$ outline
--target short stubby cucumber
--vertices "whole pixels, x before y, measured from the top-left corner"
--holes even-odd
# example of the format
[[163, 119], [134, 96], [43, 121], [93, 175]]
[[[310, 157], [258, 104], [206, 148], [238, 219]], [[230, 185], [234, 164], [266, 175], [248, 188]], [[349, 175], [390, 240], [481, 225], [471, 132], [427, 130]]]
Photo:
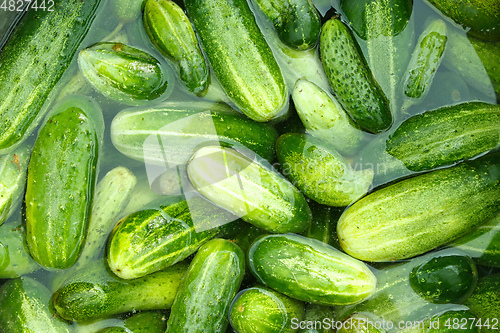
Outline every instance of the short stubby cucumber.
[[78, 0], [60, 1], [54, 1], [53, 11], [37, 10], [29, 10], [7, 43], [1, 51], [0, 70], [0, 127], [0, 154], [7, 153], [22, 142], [39, 124], [44, 114], [43, 106], [53, 88], [68, 67], [94, 19], [96, 10], [101, 0], [82, 1]]
[[467, 161], [453, 167], [441, 169], [407, 179], [375, 191], [356, 202], [345, 211], [339, 220], [337, 227], [339, 240], [344, 251], [356, 258], [368, 261], [389, 261], [410, 258], [441, 246], [465, 234], [495, 214], [500, 200], [500, 154], [491, 154], [472, 161]]
[[255, 121], [265, 122], [282, 115], [287, 111], [289, 94], [283, 76], [270, 48], [263, 36], [248, 5], [246, 0], [187, 0], [185, 3], [188, 15], [191, 19], [200, 38], [202, 46], [216, 76], [228, 97], [242, 112]]
[[276, 143], [277, 156], [284, 173], [291, 182], [307, 196], [321, 204], [340, 207], [349, 205], [367, 193], [373, 179], [373, 170], [369, 169], [361, 170], [353, 170], [349, 164], [338, 152], [324, 144], [319, 140], [306, 134], [288, 133], [280, 136]]
[[156, 58], [141, 50], [120, 43], [106, 42], [96, 44], [81, 51], [78, 57], [78, 64], [81, 72], [95, 89], [107, 97], [122, 103], [130, 105], [138, 105], [142, 104], [146, 101], [157, 99], [166, 91], [168, 85], [166, 73]]
[[331, 19], [324, 23], [320, 37], [320, 51], [321, 59], [332, 89], [335, 95], [353, 121], [363, 130], [373, 133], [379, 133], [385, 131], [391, 126], [393, 121], [388, 99], [374, 78], [352, 34], [347, 26], [338, 19]]
[[283, 177], [271, 168], [265, 166], [260, 162], [242, 154], [234, 149], [217, 146], [206, 146], [196, 151], [187, 166], [187, 171], [189, 179], [197, 191], [213, 202], [249, 223], [273, 233], [288, 232], [301, 232], [309, 227], [311, 219], [311, 211], [302, 193]]
[[205, 94], [209, 84], [210, 80], [208, 65], [203, 55], [191, 23], [182, 9], [173, 0], [148, 0], [145, 7], [143, 19], [145, 29], [151, 41], [161, 52], [165, 56], [170, 60], [176, 69], [178, 76], [187, 89], [193, 93], [200, 96]]
[[52, 110], [38, 134], [32, 153], [28, 168], [27, 184], [25, 197], [27, 242], [30, 254], [41, 266], [62, 269], [72, 266], [78, 259], [86, 236], [97, 174], [99, 153], [104, 131], [104, 125], [101, 110], [94, 102], [85, 97], [77, 96], [70, 96], [60, 101]]
[[189, 266], [188, 270], [184, 276], [172, 306], [165, 333], [189, 332], [196, 333], [224, 333], [229, 322], [228, 317], [230, 306], [242, 282], [245, 269], [245, 258], [241, 249], [230, 241], [222, 239], [213, 239], [201, 247]]
[[268, 235], [256, 240], [249, 251], [248, 257], [250, 269], [260, 282], [275, 290], [291, 297], [302, 301], [331, 306], [336, 305], [345, 305], [359, 303], [373, 294], [378, 280], [366, 264], [341, 252], [326, 244], [316, 240], [293, 234], [285, 234], [283, 235]]

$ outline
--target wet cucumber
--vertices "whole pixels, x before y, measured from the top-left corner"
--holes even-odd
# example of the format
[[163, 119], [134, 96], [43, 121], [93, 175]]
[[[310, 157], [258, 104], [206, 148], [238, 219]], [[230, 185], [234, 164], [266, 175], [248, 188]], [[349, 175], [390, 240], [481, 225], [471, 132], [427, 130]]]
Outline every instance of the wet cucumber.
[[165, 331], [166, 325], [165, 313], [162, 311], [145, 311], [134, 314], [123, 320], [123, 326], [115, 326], [103, 328], [93, 333], [162, 333]]
[[104, 130], [104, 125], [101, 111], [95, 103], [87, 98], [79, 96], [70, 96], [56, 104], [40, 130], [34, 146], [28, 168], [27, 185], [25, 198], [27, 242], [30, 254], [41, 266], [63, 269], [71, 266], [78, 260], [86, 236], [97, 174], [98, 158]]
[[101, 0], [80, 1], [76, 0], [67, 1], [54, 1], [53, 11], [41, 11], [29, 10], [1, 52], [0, 69], [0, 79], [3, 83], [0, 88], [0, 154], [7, 153], [22, 142], [38, 125], [44, 114], [42, 107], [53, 88], [69, 65], [71, 61], [95, 16], [95, 12]]
[[476, 317], [481, 319], [483, 324], [481, 328], [481, 332], [486, 333], [492, 333], [497, 332], [500, 327], [500, 318], [498, 317], [500, 313], [500, 290], [499, 286], [500, 282], [500, 273], [496, 273], [485, 277], [480, 280], [477, 287], [472, 295], [470, 296], [465, 304]]

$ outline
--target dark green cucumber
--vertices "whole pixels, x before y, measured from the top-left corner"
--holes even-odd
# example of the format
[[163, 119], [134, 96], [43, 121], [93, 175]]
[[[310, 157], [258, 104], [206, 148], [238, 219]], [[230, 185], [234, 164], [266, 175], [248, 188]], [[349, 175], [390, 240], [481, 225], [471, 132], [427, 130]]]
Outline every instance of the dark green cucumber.
[[145, 311], [134, 314], [123, 321], [123, 326], [115, 326], [103, 328], [94, 333], [164, 333], [166, 326], [166, 317], [164, 311]]
[[167, 324], [167, 329], [164, 333], [190, 332], [194, 333], [225, 332], [229, 322], [228, 315], [231, 303], [237, 292], [242, 281], [245, 269], [245, 259], [242, 250], [231, 242], [221, 239], [213, 239], [201, 247], [191, 263], [184, 277], [175, 298]]
[[96, 44], [81, 51], [78, 57], [78, 64], [81, 72], [95, 89], [107, 97], [122, 103], [130, 105], [139, 105], [147, 101], [156, 99], [164, 93], [168, 85], [166, 73], [156, 58], [141, 50], [120, 43], [108, 42], [103, 42]]
[[197, 191], [211, 201], [239, 217], [243, 220], [272, 233], [289, 232], [301, 232], [309, 227], [311, 219], [311, 212], [302, 193], [283, 177], [270, 167], [241, 153], [234, 149], [217, 146], [205, 146], [195, 152], [187, 167], [187, 171], [189, 179]]
[[131, 279], [143, 276], [170, 266], [186, 258], [195, 252], [201, 245], [218, 235], [225, 224], [234, 221], [234, 216], [203, 199], [198, 197], [194, 197], [167, 206], [163, 206], [159, 209], [152, 209], [136, 212], [121, 220], [110, 235], [107, 248], [107, 262], [114, 274], [124, 279]]
[[438, 170], [406, 179], [371, 193], [350, 206], [342, 215], [337, 226], [339, 240], [344, 251], [356, 258], [369, 261], [387, 261], [410, 258], [445, 244], [469, 232], [496, 213], [500, 199], [500, 154], [493, 154], [471, 161], [467, 161], [453, 167]]
[[495, 41], [500, 41], [500, 3], [495, 0], [425, 0], [444, 15], [463, 27], [469, 35], [486, 40]]
[[341, 207], [350, 205], [366, 193], [370, 187], [373, 177], [373, 170], [367, 169], [359, 171], [352, 168], [338, 152], [324, 144], [319, 140], [309, 135], [293, 133], [281, 135], [276, 144], [277, 156], [284, 173], [291, 182], [306, 195], [317, 202], [325, 205]]
[[25, 238], [25, 231], [20, 222], [8, 222], [0, 227], [0, 279], [9, 279], [14, 278], [31, 273], [39, 269], [40, 267], [30, 256], [27, 251], [24, 244]]
[[87, 321], [91, 319], [102, 318], [116, 314], [146, 310], [162, 310], [169, 309], [172, 304], [181, 280], [187, 269], [187, 263], [179, 263], [162, 271], [154, 273], [142, 278], [126, 281], [117, 278], [108, 273], [103, 261], [97, 261], [78, 271], [59, 289], [54, 293], [52, 298], [54, 306], [60, 316], [68, 320], [81, 321]]
[[479, 319], [481, 319], [481, 332], [488, 333], [498, 332], [500, 328], [500, 320], [499, 316], [500, 312], [500, 274], [496, 273], [485, 277], [479, 280], [477, 287], [472, 295], [468, 299], [465, 305], [469, 307], [471, 312]]
[[325, 305], [345, 305], [358, 303], [372, 295], [375, 290], [377, 279], [370, 269], [363, 263], [319, 241], [292, 234], [271, 235], [260, 238], [250, 248], [248, 257], [250, 269], [260, 282], [275, 290], [293, 298], [307, 302]]
[[386, 143], [386, 152], [403, 162], [410, 171], [422, 171], [452, 164], [471, 158], [488, 151], [498, 146], [500, 142], [500, 105], [495, 105], [479, 102], [468, 102], [423, 113], [405, 120], [389, 138]]
[[287, 0], [283, 1], [267, 0], [255, 0], [255, 2], [265, 16], [272, 22], [277, 33], [281, 41], [286, 45], [292, 48], [300, 50], [307, 50], [313, 48], [317, 43], [321, 27], [321, 18], [312, 1], [308, 0]]
[[388, 99], [374, 78], [357, 44], [348, 27], [338, 19], [330, 19], [323, 25], [320, 37], [320, 49], [321, 59], [332, 89], [337, 98], [353, 121], [363, 130], [373, 133], [379, 133], [385, 131], [391, 126], [393, 121]]
[[104, 129], [102, 114], [98, 106], [86, 97], [70, 96], [58, 102], [40, 130], [34, 146], [28, 168], [27, 185], [25, 198], [27, 243], [31, 256], [42, 266], [61, 269], [71, 267], [79, 257], [86, 235], [96, 180], [98, 160]]
[[57, 316], [49, 306], [51, 295], [50, 291], [41, 283], [29, 277], [20, 277], [8, 281], [0, 287], [0, 331], [3, 333], [21, 333], [44, 332], [50, 332], [67, 333], [72, 332], [71, 326]]
[[153, 164], [165, 166], [173, 166], [186, 163], [197, 146], [209, 142], [219, 142], [224, 145], [235, 146], [243, 145], [262, 157], [270, 161], [274, 158], [274, 143], [278, 137], [276, 130], [271, 126], [266, 124], [258, 124], [235, 111], [225, 104], [208, 102], [185, 102], [173, 101], [164, 103], [159, 107], [148, 108], [143, 110], [123, 111], [114, 118], [111, 125], [111, 136], [114, 146], [121, 152], [131, 158]]
[[477, 284], [478, 274], [476, 266], [470, 257], [458, 255], [448, 255], [446, 256], [437, 256], [413, 268], [410, 274], [409, 282], [413, 290], [422, 297], [429, 302], [442, 304], [449, 303], [461, 304], [471, 295]]
[[299, 321], [304, 320], [304, 303], [286, 296], [266, 287], [260, 286], [256, 286], [241, 291], [235, 298], [231, 307], [229, 315], [231, 326], [239, 333], [265, 332], [272, 333], [288, 333], [297, 332], [297, 330], [292, 328], [292, 319]]
[[318, 240], [335, 248], [341, 250], [336, 230], [337, 221], [345, 208], [329, 207], [331, 206], [322, 205], [310, 200], [308, 203], [312, 212], [312, 218], [311, 225], [302, 235], [309, 238]]
[[208, 66], [199, 46], [196, 36], [190, 21], [182, 9], [173, 0], [148, 0], [145, 7], [143, 19], [145, 29], [151, 41], [161, 52], [165, 56], [170, 59], [177, 71], [178, 76], [187, 89], [193, 93], [200, 96], [204, 95], [210, 83], [210, 79]]
[[248, 5], [246, 0], [187, 0], [185, 3], [188, 15], [192, 21], [199, 36], [206, 55], [218, 80], [229, 98], [242, 112], [255, 121], [264, 122], [280, 116], [286, 112], [289, 94], [280, 69], [268, 45], [255, 21], [253, 14]]
[[38, 125], [44, 114], [42, 107], [53, 88], [69, 65], [81, 42], [85, 36], [94, 18], [100, 0], [81, 1], [77, 0], [54, 2], [53, 11], [41, 11], [29, 10], [1, 52], [0, 69], [0, 81], [4, 83], [0, 87], [0, 154], [6, 153], [22, 142]]

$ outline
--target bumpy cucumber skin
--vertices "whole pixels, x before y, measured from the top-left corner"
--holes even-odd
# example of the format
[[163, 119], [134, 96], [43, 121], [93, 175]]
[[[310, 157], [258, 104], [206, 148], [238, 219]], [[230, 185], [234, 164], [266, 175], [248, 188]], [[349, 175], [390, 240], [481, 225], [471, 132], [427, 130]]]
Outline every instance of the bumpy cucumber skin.
[[[243, 145], [262, 157], [271, 162], [275, 156], [274, 149], [274, 144], [278, 137], [276, 130], [270, 125], [257, 123], [238, 113], [225, 104], [206, 102], [166, 102], [159, 107], [130, 111], [123, 111], [114, 118], [111, 125], [111, 136], [114, 146], [121, 152], [131, 158], [157, 165], [165, 166], [167, 161], [168, 165], [186, 164], [193, 151], [185, 148], [193, 145], [193, 140], [197, 140], [196, 144], [207, 142], [219, 142], [224, 145], [234, 146]], [[155, 141], [153, 145], [146, 139], [155, 137], [162, 141], [162, 147]]]
[[492, 41], [500, 41], [500, 3], [495, 0], [425, 0], [438, 10], [446, 17], [451, 19], [466, 29], [469, 35], [482, 39]]
[[100, 114], [101, 110], [93, 106], [85, 106], [85, 110], [78, 107], [80, 99], [75, 99], [73, 104], [61, 104], [62, 111], [51, 116], [40, 130], [34, 146], [28, 168], [27, 184], [25, 197], [27, 242], [30, 254], [41, 266], [63, 269], [72, 266], [78, 259], [86, 236], [95, 186], [100, 146], [103, 130], [92, 117], [95, 112]]
[[42, 107], [52, 89], [69, 65], [94, 18], [95, 12], [101, 0], [80, 1], [76, 0], [68, 1], [54, 2], [54, 11], [41, 11], [29, 10], [16, 30], [1, 52], [0, 71], [0, 81], [5, 83], [0, 86], [0, 154], [7, 153], [24, 140], [39, 123], [43, 116]]
[[246, 221], [269, 232], [277, 233], [284, 232], [301, 232], [309, 227], [311, 219], [311, 211], [302, 193], [287, 180], [275, 171], [233, 149], [216, 146], [206, 146], [196, 151], [187, 167], [188, 177], [196, 190], [211, 201]]
[[54, 332], [67, 333], [72, 332], [71, 327], [65, 322], [56, 316], [49, 307], [51, 295], [50, 291], [41, 283], [28, 277], [21, 277], [7, 281], [0, 289], [0, 320], [0, 332], [6, 333]]
[[188, 90], [197, 95], [201, 96], [205, 94], [209, 84], [210, 80], [208, 65], [202, 53], [192, 26], [189, 20], [182, 9], [173, 0], [148, 0], [146, 4], [143, 17], [144, 27], [152, 43], [161, 51], [163, 55], [170, 59], [176, 68], [179, 77]]
[[78, 321], [85, 321], [133, 311], [152, 310], [162, 310], [169, 309], [172, 304], [181, 280], [187, 269], [187, 264], [182, 262], [163, 270], [138, 279], [127, 281], [121, 280], [109, 274], [102, 261], [98, 261], [75, 273], [71, 280], [65, 282], [64, 286], [57, 290], [52, 297], [54, 307], [59, 315], [64, 319]]
[[273, 289], [295, 299], [313, 303], [331, 306], [336, 305], [345, 305], [358, 303], [372, 295], [375, 290], [377, 280], [375, 276], [365, 264], [319, 241], [292, 234], [269, 235], [256, 240], [250, 249], [248, 257], [250, 269], [260, 282]]
[[337, 19], [330, 19], [323, 25], [320, 37], [320, 51], [321, 59], [332, 89], [337, 98], [351, 118], [361, 129], [373, 133], [379, 133], [385, 131], [391, 126], [393, 121], [388, 99], [374, 78], [353, 36], [345, 24]]
[[485, 326], [481, 327], [481, 332], [488, 333], [498, 332], [498, 319], [495, 325], [494, 318], [498, 318], [498, 314], [500, 313], [500, 288], [498, 287], [500, 283], [500, 273], [491, 275], [487, 276], [480, 280], [477, 287], [472, 295], [468, 299], [465, 304], [476, 317], [480, 318], [484, 321], [489, 317], [491, 326], [489, 327]]
[[293, 318], [299, 322], [304, 319], [304, 303], [286, 296], [266, 287], [258, 286], [243, 290], [235, 297], [229, 315], [231, 326], [239, 333], [265, 332], [274, 333], [272, 332], [290, 333], [297, 332], [297, 329], [292, 329], [292, 320]]
[[31, 258], [26, 249], [24, 243], [25, 235], [25, 231], [19, 222], [8, 222], [0, 227], [0, 279], [10, 279], [34, 272], [41, 267]]
[[259, 122], [266, 122], [285, 113], [288, 102], [288, 89], [285, 83], [280, 69], [268, 45], [255, 21], [253, 14], [245, 0], [186, 0], [185, 3], [188, 15], [192, 21], [201, 40], [202, 46], [215, 74], [228, 97], [240, 110], [250, 118]]
[[342, 248], [349, 254], [358, 259], [370, 261], [387, 261], [410, 258], [445, 244], [465, 234], [495, 214], [500, 200], [500, 154], [493, 154], [471, 161], [464, 162], [456, 166], [435, 171], [404, 180], [371, 193], [358, 201], [347, 209], [340, 218], [337, 227], [337, 231]]
[[500, 142], [500, 105], [495, 105], [479, 102], [468, 102], [423, 113], [410, 118], [403, 122], [389, 138], [386, 143], [386, 152], [403, 162], [410, 171], [422, 171], [459, 162], [486, 152], [498, 146]]
[[206, 333], [211, 332], [225, 332], [229, 322], [228, 315], [231, 303], [239, 288], [242, 281], [245, 269], [245, 258], [241, 249], [229, 241], [222, 239], [213, 239], [201, 247], [191, 263], [188, 270], [183, 278], [182, 282], [173, 304], [165, 333], [192, 332]]

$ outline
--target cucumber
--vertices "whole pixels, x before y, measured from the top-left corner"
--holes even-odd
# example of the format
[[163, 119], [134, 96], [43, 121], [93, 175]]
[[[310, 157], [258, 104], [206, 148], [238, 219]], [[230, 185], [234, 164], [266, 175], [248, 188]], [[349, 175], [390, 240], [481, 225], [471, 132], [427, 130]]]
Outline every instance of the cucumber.
[[101, 261], [97, 261], [79, 271], [59, 289], [53, 294], [52, 298], [54, 307], [62, 318], [75, 321], [85, 321], [133, 311], [170, 309], [181, 280], [187, 268], [187, 263], [179, 263], [164, 270], [142, 278], [126, 281], [117, 278], [109, 274]]
[[212, 0], [186, 0], [185, 4], [189, 18], [191, 19], [200, 38], [202, 46], [215, 74], [223, 89], [231, 101], [248, 117], [259, 122], [265, 122], [283, 115], [286, 111], [288, 104], [288, 89], [285, 83], [280, 69], [268, 45], [255, 21], [253, 14], [245, 0], [228, 0], [224, 1]]
[[51, 308], [49, 307], [51, 295], [50, 291], [41, 283], [29, 277], [20, 277], [8, 281], [0, 287], [0, 293], [0, 324], [0, 332], [6, 333], [54, 332], [67, 333], [72, 332], [71, 326], [54, 314]]
[[436, 9], [446, 17], [452, 20], [463, 27], [469, 35], [482, 39], [492, 41], [500, 41], [500, 4], [495, 0], [477, 0], [473, 1], [469, 0], [425, 0], [432, 8]]
[[96, 44], [81, 51], [78, 56], [78, 65], [82, 74], [86, 77], [87, 81], [98, 91], [107, 97], [118, 102], [130, 105], [140, 105], [147, 101], [157, 99], [166, 91], [168, 84], [166, 73], [156, 58], [141, 50], [120, 43], [108, 42], [102, 42]]
[[386, 143], [386, 152], [404, 163], [407, 168], [412, 171], [422, 171], [448, 165], [472, 158], [488, 151], [498, 146], [500, 142], [500, 105], [495, 105], [479, 102], [468, 102], [452, 106], [444, 107], [417, 115], [405, 120], [389, 138]]
[[151, 41], [163, 55], [169, 59], [176, 69], [178, 76], [185, 87], [191, 92], [202, 97], [206, 93], [210, 80], [208, 65], [201, 51], [194, 31], [191, 23], [182, 9], [173, 0], [147, 0], [146, 4], [143, 19], [145, 30]]
[[447, 256], [437, 256], [413, 268], [410, 274], [409, 282], [413, 290], [426, 300], [432, 303], [437, 303], [442, 304], [449, 303], [462, 304], [472, 293], [477, 284], [478, 274], [476, 266], [470, 257], [458, 255], [449, 255]]
[[498, 288], [500, 281], [500, 274], [496, 273], [485, 277], [480, 280], [477, 287], [472, 295], [468, 299], [465, 305], [469, 307], [471, 312], [478, 318], [482, 320], [481, 332], [488, 333], [497, 332], [500, 326], [500, 320], [498, 317], [500, 313], [500, 288]]
[[500, 154], [493, 154], [471, 161], [467, 161], [453, 167], [438, 170], [406, 179], [371, 193], [358, 201], [347, 209], [339, 219], [337, 230], [342, 248], [353, 257], [369, 261], [387, 261], [410, 258], [445, 244], [465, 234], [495, 214], [500, 200]]
[[500, 42], [485, 42], [479, 39], [469, 37], [468, 39], [474, 48], [485, 70], [488, 75], [492, 85], [497, 97], [497, 103], [500, 103], [500, 67], [497, 65], [500, 61]]
[[137, 19], [141, 14], [144, 8], [146, 0], [129, 0], [125, 1], [121, 0], [110, 0], [111, 5], [111, 9], [122, 25], [133, 21]]
[[166, 322], [165, 313], [162, 311], [145, 311], [134, 314], [123, 321], [123, 326], [116, 326], [103, 328], [95, 332], [96, 333], [164, 333], [166, 326]]
[[239, 288], [242, 281], [245, 269], [245, 261], [243, 252], [238, 246], [226, 240], [220, 239], [213, 239], [201, 247], [191, 263], [181, 283], [173, 304], [165, 333], [190, 332], [225, 332], [229, 322], [228, 315], [231, 303]]
[[113, 119], [111, 126], [111, 136], [113, 144], [119, 151], [131, 158], [152, 164], [166, 166], [175, 166], [179, 164], [186, 164], [196, 147], [207, 142], [219, 142], [224, 145], [235, 146], [242, 145], [252, 150], [262, 157], [270, 161], [274, 158], [274, 143], [278, 137], [276, 131], [272, 126], [265, 124], [258, 124], [233, 110], [225, 104], [197, 101], [198, 102], [168, 101], [157, 107], [121, 112]]
[[280, 39], [285, 45], [298, 50], [307, 50], [313, 48], [317, 43], [321, 27], [321, 18], [312, 1], [308, 0], [287, 0], [283, 1], [255, 0], [255, 2], [262, 13], [272, 22], [277, 33]]
[[27, 184], [25, 197], [27, 242], [30, 254], [39, 264], [46, 267], [63, 269], [72, 266], [79, 257], [87, 231], [95, 185], [100, 147], [103, 137], [104, 127], [101, 110], [95, 103], [85, 97], [77, 96], [69, 96], [56, 105], [40, 130], [34, 146], [28, 168]]
[[302, 235], [309, 238], [318, 240], [335, 248], [341, 250], [336, 230], [337, 221], [341, 215], [344, 208], [330, 207], [331, 206], [322, 205], [310, 200], [308, 203], [312, 212], [312, 218], [311, 225]]
[[377, 322], [377, 318], [369, 314], [363, 313], [355, 313], [343, 322], [341, 328], [336, 332], [341, 333], [386, 333], [387, 331], [380, 322]]
[[69, 0], [61, 2], [54, 2], [53, 11], [41, 11], [29, 10], [4, 47], [1, 52], [0, 69], [0, 81], [5, 83], [0, 86], [0, 154], [4, 154], [9, 152], [27, 138], [30, 133], [38, 126], [45, 112], [42, 107], [53, 88], [67, 68], [86, 34], [95, 16], [95, 12], [101, 0], [82, 1], [78, 0]]
[[373, 294], [378, 280], [367, 265], [319, 241], [292, 234], [285, 235], [268, 235], [256, 240], [249, 251], [248, 257], [250, 269], [260, 282], [273, 289], [297, 300], [330, 306], [335, 305], [345, 305], [359, 303]]
[[22, 198], [26, 179], [27, 166], [30, 157], [31, 147], [24, 145], [10, 153], [0, 156], [0, 226], [13, 214]]
[[25, 236], [25, 231], [20, 222], [8, 222], [1, 226], [0, 227], [0, 279], [10, 279], [34, 272], [41, 267], [31, 258], [26, 249], [24, 244]]
[[288, 333], [297, 332], [297, 329], [292, 329], [292, 319], [299, 321], [304, 320], [304, 305], [302, 302], [295, 300], [263, 286], [257, 286], [242, 290], [235, 298], [231, 306], [229, 316], [231, 326], [239, 333], [263, 332], [274, 333]]
[[136, 212], [121, 220], [110, 235], [107, 248], [107, 262], [112, 272], [119, 277], [125, 279], [134, 279], [168, 267], [186, 258], [195, 252], [203, 244], [219, 234], [226, 223], [234, 221], [235, 217], [223, 210], [213, 205], [204, 199], [198, 197], [194, 197], [167, 206], [163, 206], [159, 209], [150, 209]]
[[284, 232], [301, 232], [309, 227], [311, 219], [311, 212], [303, 195], [292, 184], [271, 168], [263, 165], [260, 161], [252, 159], [233, 149], [216, 146], [206, 146], [196, 151], [188, 164], [187, 169], [189, 179], [197, 191], [211, 201], [246, 221], [269, 232], [277, 233]]
[[[305, 310], [305, 316], [304, 320], [306, 323], [306, 328], [298, 330], [301, 333], [335, 333], [335, 325], [325, 320], [326, 318], [330, 320], [333, 318], [333, 308], [321, 305], [316, 304], [308, 303]], [[292, 325], [300, 327], [300, 321], [292, 318]], [[322, 323], [321, 327], [317, 326], [318, 321]]]
[[323, 65], [333, 91], [346, 112], [361, 129], [375, 134], [385, 131], [391, 126], [393, 121], [388, 99], [374, 78], [357, 44], [348, 27], [338, 19], [331, 19], [324, 23], [320, 37], [320, 54]]

